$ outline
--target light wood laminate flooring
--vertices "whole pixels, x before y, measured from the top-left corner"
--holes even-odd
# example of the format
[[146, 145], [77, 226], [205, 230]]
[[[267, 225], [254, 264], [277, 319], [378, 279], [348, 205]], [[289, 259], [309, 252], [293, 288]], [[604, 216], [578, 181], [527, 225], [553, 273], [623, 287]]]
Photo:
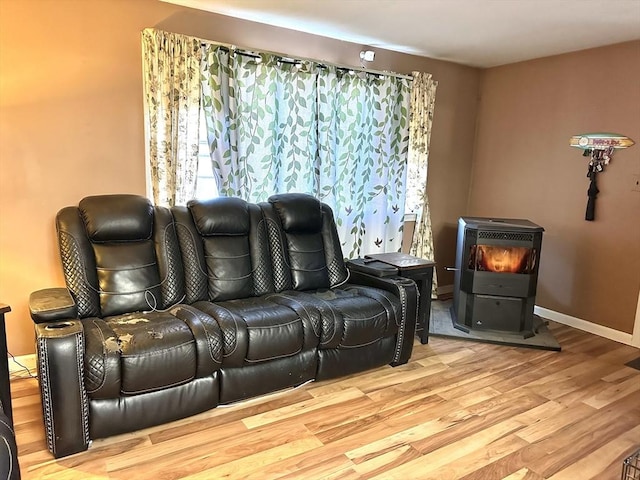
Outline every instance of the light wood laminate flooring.
[[227, 407], [221, 407], [180, 421], [93, 442], [88, 451], [56, 460], [46, 450], [37, 380], [29, 378], [12, 379], [15, 425], [23, 479], [220, 479], [370, 479], [559, 480], [620, 479], [623, 459], [640, 447], [640, 372], [623, 364], [640, 356], [640, 350], [552, 322], [550, 328], [563, 348], [562, 353], [468, 342], [432, 337], [426, 346], [416, 342], [410, 363], [396, 368], [384, 367], [343, 378], [311, 384]]

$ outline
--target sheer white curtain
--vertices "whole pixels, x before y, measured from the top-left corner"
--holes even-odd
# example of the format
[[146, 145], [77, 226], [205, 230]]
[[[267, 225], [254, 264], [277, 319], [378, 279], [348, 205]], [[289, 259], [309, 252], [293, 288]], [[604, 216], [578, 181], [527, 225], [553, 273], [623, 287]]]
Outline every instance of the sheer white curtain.
[[145, 112], [145, 147], [147, 167], [148, 185], [151, 185], [153, 202], [158, 205], [171, 206], [184, 203], [195, 195], [197, 173], [201, 84], [200, 70], [201, 52], [201, 42], [194, 38], [153, 29], [145, 29], [142, 34], [143, 68], [143, 81]]
[[[435, 98], [437, 83], [432, 78], [431, 74], [419, 72], [413, 72], [413, 81], [411, 93], [408, 188], [407, 211], [416, 214], [416, 221], [412, 244], [410, 252], [416, 256], [430, 260], [434, 259], [433, 237], [431, 223], [431, 218], [427, 193], [427, 178], [430, 140], [435, 104]], [[432, 296], [437, 297], [437, 278], [434, 270]]]

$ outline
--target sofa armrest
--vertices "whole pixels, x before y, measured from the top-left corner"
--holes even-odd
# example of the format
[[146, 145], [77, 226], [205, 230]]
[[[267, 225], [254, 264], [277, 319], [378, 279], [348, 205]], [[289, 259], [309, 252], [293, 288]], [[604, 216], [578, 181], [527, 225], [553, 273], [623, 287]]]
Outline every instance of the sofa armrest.
[[77, 318], [77, 306], [68, 289], [59, 287], [60, 288], [51, 288], [39, 290], [31, 293], [29, 300], [30, 315], [35, 323], [53, 322], [68, 319], [72, 319]]
[[388, 291], [397, 296], [400, 300], [402, 308], [402, 321], [398, 329], [397, 340], [393, 358], [390, 365], [397, 366], [408, 362], [411, 356], [416, 328], [418, 308], [418, 300], [419, 296], [418, 289], [414, 281], [403, 277], [382, 277], [361, 272], [350, 269], [350, 276], [349, 283], [353, 284], [373, 287]]
[[89, 444], [88, 399], [83, 376], [84, 368], [84, 330], [81, 320], [69, 320], [62, 322], [35, 325], [39, 379], [47, 444], [51, 453], [57, 458], [86, 450]]
[[359, 258], [355, 259], [347, 260], [347, 268], [352, 272], [356, 271], [358, 272], [380, 277], [398, 276], [398, 268], [392, 265], [378, 261], [364, 258]]

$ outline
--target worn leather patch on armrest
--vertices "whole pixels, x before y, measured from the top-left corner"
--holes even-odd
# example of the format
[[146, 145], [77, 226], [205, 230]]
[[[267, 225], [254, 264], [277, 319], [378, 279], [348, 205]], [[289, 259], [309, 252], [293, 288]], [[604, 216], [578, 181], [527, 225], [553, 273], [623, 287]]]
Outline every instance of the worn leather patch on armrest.
[[30, 296], [29, 301], [29, 306], [31, 317], [35, 323], [42, 323], [77, 318], [77, 307], [72, 297], [66, 288], [50, 288], [33, 292]]

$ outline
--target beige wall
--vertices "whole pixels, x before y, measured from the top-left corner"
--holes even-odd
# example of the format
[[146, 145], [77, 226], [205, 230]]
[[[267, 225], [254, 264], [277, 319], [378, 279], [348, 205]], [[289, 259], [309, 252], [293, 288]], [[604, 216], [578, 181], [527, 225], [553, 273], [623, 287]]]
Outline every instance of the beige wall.
[[[640, 192], [632, 192], [634, 175], [640, 175], [640, 40], [617, 45], [535, 60], [486, 70], [483, 75], [475, 155], [468, 211], [470, 215], [528, 218], [547, 229], [543, 241], [537, 304], [543, 307], [627, 333], [632, 333], [640, 283]], [[618, 151], [604, 173], [598, 176], [599, 196], [597, 200], [595, 222], [584, 221], [588, 183], [586, 176], [588, 160], [581, 156], [582, 151], [568, 146], [571, 135], [586, 132], [615, 132], [629, 136], [639, 144], [629, 149]]]
[[[209, 14], [150, 0], [0, 0], [0, 219], [0, 302], [9, 304], [13, 310], [7, 317], [9, 350], [17, 355], [33, 352], [33, 329], [27, 306], [28, 294], [36, 289], [64, 285], [55, 242], [54, 218], [57, 211], [87, 195], [126, 192], [145, 194], [140, 32], [145, 27], [156, 27], [228, 43], [357, 66], [362, 46]], [[465, 213], [470, 175], [480, 70], [439, 61], [379, 50], [371, 68], [408, 73], [413, 70], [432, 72], [440, 83], [433, 129], [429, 186], [439, 266], [453, 264], [455, 220]], [[452, 283], [445, 274], [442, 283]]]

